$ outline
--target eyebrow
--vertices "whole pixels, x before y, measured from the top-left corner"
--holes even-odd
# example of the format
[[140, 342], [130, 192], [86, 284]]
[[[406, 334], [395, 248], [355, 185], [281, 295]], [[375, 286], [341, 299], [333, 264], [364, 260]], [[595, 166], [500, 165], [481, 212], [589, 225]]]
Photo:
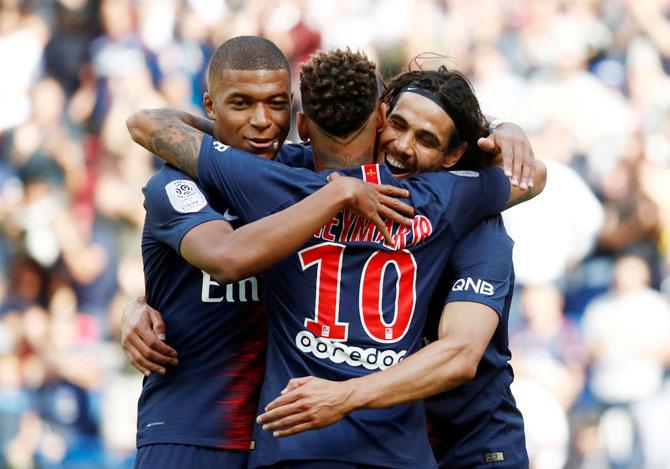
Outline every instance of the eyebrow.
[[401, 115], [392, 113], [388, 118], [390, 120], [397, 120], [401, 122], [402, 123], [407, 124], [407, 120], [403, 117]]
[[[238, 91], [239, 92], [234, 92], [230, 94], [225, 97], [226, 100], [230, 99], [241, 98], [245, 99], [258, 100], [254, 96]], [[270, 96], [263, 100], [269, 100], [281, 98], [289, 100], [289, 94], [285, 92], [281, 92]]]

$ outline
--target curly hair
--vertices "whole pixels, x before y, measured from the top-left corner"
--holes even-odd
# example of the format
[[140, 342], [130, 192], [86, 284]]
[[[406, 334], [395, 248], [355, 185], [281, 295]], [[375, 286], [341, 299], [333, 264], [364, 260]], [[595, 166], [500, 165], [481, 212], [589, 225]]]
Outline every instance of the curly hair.
[[373, 112], [377, 102], [377, 82], [376, 67], [362, 52], [353, 52], [349, 49], [324, 52], [317, 52], [311, 55], [309, 60], [301, 66], [300, 77], [300, 86], [303, 111], [321, 130], [338, 137], [343, 137], [360, 128]]
[[467, 148], [462, 158], [452, 169], [478, 169], [486, 166], [492, 157], [478, 147], [477, 140], [488, 135], [488, 123], [481, 111], [478, 100], [468, 79], [460, 72], [441, 66], [436, 70], [411, 70], [400, 74], [390, 80], [380, 100], [388, 106], [388, 112], [391, 113], [399, 97], [408, 86], [420, 88], [429, 92], [438, 98], [443, 108], [454, 122], [455, 130], [450, 140], [447, 151], [451, 151], [463, 143], [467, 143]]

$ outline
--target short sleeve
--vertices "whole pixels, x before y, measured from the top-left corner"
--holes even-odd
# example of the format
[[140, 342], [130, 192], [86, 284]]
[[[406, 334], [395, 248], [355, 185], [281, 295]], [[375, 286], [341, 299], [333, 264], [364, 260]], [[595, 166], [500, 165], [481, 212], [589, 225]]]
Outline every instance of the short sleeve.
[[205, 193], [198, 183], [188, 176], [171, 167], [164, 167], [149, 181], [143, 191], [145, 197], [144, 206], [147, 212], [145, 226], [148, 233], [158, 240], [170, 246], [178, 253], [182, 239], [193, 228], [203, 223], [214, 220], [223, 220], [223, 216], [212, 208]]
[[510, 185], [501, 168], [495, 166], [485, 168], [479, 171], [456, 171], [449, 173], [456, 177], [450, 198], [448, 216], [452, 225], [452, 230], [458, 240], [481, 220], [498, 215], [505, 207], [509, 198], [510, 190]]
[[456, 244], [448, 262], [448, 278], [448, 283], [439, 286], [448, 292], [446, 296], [445, 303], [460, 301], [474, 302], [487, 305], [496, 311], [498, 315], [502, 315], [507, 297], [513, 288], [514, 279], [512, 259], [513, 242], [506, 233], [501, 217], [488, 218], [479, 223]]
[[326, 176], [301, 168], [291, 168], [272, 160], [267, 160], [220, 143], [205, 135], [201, 148], [198, 165], [198, 175], [201, 185], [208, 191], [217, 193], [247, 223], [257, 220], [297, 202], [314, 192], [326, 184]]

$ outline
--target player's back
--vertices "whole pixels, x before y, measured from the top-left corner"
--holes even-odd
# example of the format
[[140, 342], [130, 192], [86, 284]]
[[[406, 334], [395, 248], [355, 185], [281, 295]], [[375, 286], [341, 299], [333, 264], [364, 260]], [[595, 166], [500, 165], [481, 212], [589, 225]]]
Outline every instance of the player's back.
[[[269, 349], [265, 380], [259, 409], [278, 396], [290, 378], [308, 375], [341, 381], [390, 367], [419, 349], [428, 302], [454, 242], [478, 217], [499, 211], [507, 199], [509, 187], [501, 172], [472, 173], [462, 176], [442, 172], [427, 174], [407, 183], [417, 215], [411, 227], [389, 226], [395, 241], [393, 246], [386, 246], [374, 225], [345, 210], [327, 224], [298, 252], [264, 273], [264, 288], [269, 314]], [[392, 408], [356, 411], [329, 427], [277, 440], [257, 427], [254, 433], [256, 447], [251, 456], [250, 467], [271, 466], [281, 460], [327, 459], [384, 467], [434, 467], [435, 463], [428, 443], [423, 403], [413, 403]], [[216, 145], [206, 139], [201, 149], [198, 172], [204, 186], [220, 192], [248, 223], [284, 208], [323, 186], [328, 175], [290, 168], [230, 150], [227, 155], [217, 155]], [[356, 176], [401, 185], [383, 164], [355, 169]]]
[[176, 349], [179, 355], [179, 366], [169, 369], [164, 376], [153, 374], [145, 379], [139, 406], [137, 446], [154, 443], [175, 443], [232, 449], [249, 450], [251, 431], [264, 365], [266, 333], [265, 314], [260, 302], [259, 280], [252, 278], [228, 285], [220, 285], [207, 274], [187, 263], [179, 254], [180, 241], [188, 231], [199, 224], [214, 220], [235, 219], [226, 208], [218, 204], [215, 211], [209, 198], [193, 180], [167, 165], [155, 174], [144, 189], [147, 214], [143, 233], [142, 250], [148, 303], [162, 313], [167, 329], [166, 342]]
[[[267, 273], [266, 281], [272, 290], [268, 296], [271, 353], [268, 358], [268, 373], [261, 399], [261, 406], [275, 398], [289, 379], [296, 376], [311, 375], [338, 381], [382, 370], [397, 363], [420, 348], [427, 304], [456, 238], [463, 227], [448, 208], [451, 194], [443, 187], [437, 187], [428, 179], [411, 184], [412, 202], [417, 212], [411, 227], [392, 226], [391, 231], [396, 244], [392, 249], [386, 246], [372, 224], [345, 211], [328, 224], [294, 256]], [[355, 446], [361, 450], [345, 455], [350, 461], [389, 467], [429, 467], [433, 464], [426, 436], [423, 403], [418, 402], [386, 409], [356, 411], [330, 427], [274, 441], [261, 431], [256, 431], [257, 453], [251, 459], [267, 465], [264, 445], [277, 445], [277, 450], [283, 459], [336, 458], [341, 460], [346, 449]], [[376, 171], [377, 165], [370, 165], [365, 171]]]

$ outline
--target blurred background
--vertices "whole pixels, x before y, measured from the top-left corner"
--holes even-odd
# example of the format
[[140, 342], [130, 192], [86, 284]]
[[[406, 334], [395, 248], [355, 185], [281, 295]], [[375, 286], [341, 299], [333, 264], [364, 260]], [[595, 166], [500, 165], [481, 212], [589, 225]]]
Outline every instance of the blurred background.
[[127, 136], [124, 121], [131, 112], [143, 107], [169, 106], [200, 112], [206, 65], [214, 47], [230, 37], [243, 34], [262, 35], [274, 41], [289, 57], [295, 69], [315, 48], [349, 47], [366, 51], [387, 78], [407, 66], [416, 54], [429, 51], [448, 56], [447, 64], [470, 75], [487, 114], [521, 124], [529, 134], [536, 155], [547, 162], [550, 178], [542, 196], [505, 214], [506, 225], [515, 242], [516, 296], [510, 322], [516, 397], [526, 419], [527, 444], [534, 468], [670, 468], [670, 0], [41, 0], [0, 0], [0, 393], [0, 467], [128, 467], [134, 455], [136, 401], [142, 376], [129, 366], [118, 343], [123, 305], [144, 292], [139, 239], [144, 215], [141, 190], [157, 163]]

